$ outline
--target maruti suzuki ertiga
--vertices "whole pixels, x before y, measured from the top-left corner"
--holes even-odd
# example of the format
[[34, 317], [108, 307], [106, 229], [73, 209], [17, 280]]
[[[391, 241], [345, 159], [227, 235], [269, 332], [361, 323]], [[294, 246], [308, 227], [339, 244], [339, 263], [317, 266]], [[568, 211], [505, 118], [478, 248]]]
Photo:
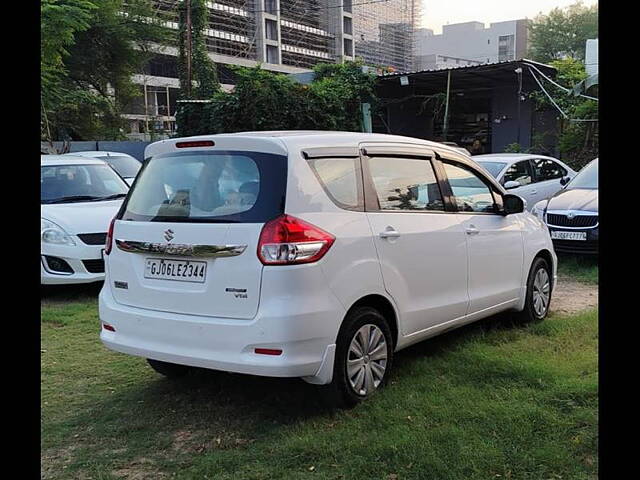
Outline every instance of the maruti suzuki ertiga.
[[376, 392], [388, 378], [394, 353], [421, 340], [502, 311], [512, 311], [529, 320], [546, 317], [556, 276], [556, 258], [546, 225], [525, 210], [522, 198], [506, 193], [490, 174], [467, 156], [445, 145], [413, 138], [376, 134], [301, 131], [297, 132], [252, 132], [162, 140], [146, 147], [145, 163], [120, 211], [111, 224], [105, 249], [106, 279], [100, 295], [101, 339], [108, 348], [146, 358], [155, 370], [169, 377], [184, 375], [191, 366], [232, 372], [279, 377], [300, 377], [310, 383], [322, 385], [342, 404], [355, 404]]

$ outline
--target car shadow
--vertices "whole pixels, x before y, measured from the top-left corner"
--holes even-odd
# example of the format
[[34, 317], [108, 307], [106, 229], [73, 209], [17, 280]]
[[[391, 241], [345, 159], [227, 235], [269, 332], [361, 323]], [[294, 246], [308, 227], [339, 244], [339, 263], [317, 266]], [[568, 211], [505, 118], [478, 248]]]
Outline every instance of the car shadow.
[[40, 289], [41, 303], [57, 303], [80, 302], [96, 300], [104, 282], [100, 281], [86, 284], [62, 285], [41, 285]]

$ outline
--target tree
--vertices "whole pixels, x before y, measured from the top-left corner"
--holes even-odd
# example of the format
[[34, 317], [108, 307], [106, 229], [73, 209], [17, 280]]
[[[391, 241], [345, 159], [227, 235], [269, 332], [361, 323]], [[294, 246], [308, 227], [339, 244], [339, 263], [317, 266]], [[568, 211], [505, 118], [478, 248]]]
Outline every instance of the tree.
[[586, 39], [598, 38], [598, 5], [586, 6], [580, 1], [564, 9], [556, 8], [545, 15], [539, 15], [533, 21], [530, 27], [530, 43], [529, 56], [534, 60], [545, 63], [568, 57], [584, 60], [586, 44]]
[[[179, 54], [178, 63], [180, 87], [179, 99], [183, 100], [196, 99], [207, 99], [221, 90], [215, 65], [208, 56], [204, 35], [208, 22], [208, 11], [205, 0], [183, 0], [179, 12]], [[179, 136], [190, 136], [201, 129], [203, 105], [197, 103], [180, 105], [176, 117]]]
[[147, 46], [152, 43], [164, 43], [168, 35], [167, 29], [160, 26], [156, 19], [150, 0], [127, 0], [125, 14], [125, 2], [121, 0], [43, 0], [42, 5], [41, 63], [42, 77], [42, 97], [44, 124], [48, 126], [45, 136], [52, 140], [118, 139], [122, 137], [123, 120], [120, 114], [122, 107], [139, 94], [139, 89], [132, 81], [132, 74], [140, 72], [149, 55]]

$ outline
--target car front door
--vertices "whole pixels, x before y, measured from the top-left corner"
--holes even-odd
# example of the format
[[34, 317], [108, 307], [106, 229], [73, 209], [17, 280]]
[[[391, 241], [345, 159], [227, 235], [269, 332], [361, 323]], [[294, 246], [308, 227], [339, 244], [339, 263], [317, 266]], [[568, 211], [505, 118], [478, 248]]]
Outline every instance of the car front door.
[[380, 263], [385, 288], [397, 304], [401, 317], [400, 328], [403, 335], [410, 335], [442, 323], [464, 316], [468, 308], [467, 279], [467, 250], [466, 235], [457, 213], [446, 210], [440, 186], [434, 171], [433, 152], [423, 151], [419, 155], [395, 154], [380, 154], [372, 147], [364, 149], [363, 164], [366, 209]]
[[520, 185], [516, 187], [508, 188], [509, 193], [515, 194], [520, 196], [527, 201], [527, 209], [531, 210], [537, 201], [543, 198], [534, 179], [531, 165], [529, 160], [522, 160], [511, 165], [504, 173], [502, 181], [502, 185], [506, 188], [507, 182], [515, 182]]
[[505, 216], [499, 212], [502, 202], [502, 194], [482, 173], [463, 163], [442, 159], [442, 165], [446, 178], [446, 187], [450, 188], [449, 195], [458, 210], [457, 214], [464, 229], [468, 249], [468, 280], [469, 302], [468, 314], [473, 314], [496, 307], [505, 307], [516, 304], [521, 295], [524, 250], [523, 241], [523, 223], [521, 217], [524, 213]]

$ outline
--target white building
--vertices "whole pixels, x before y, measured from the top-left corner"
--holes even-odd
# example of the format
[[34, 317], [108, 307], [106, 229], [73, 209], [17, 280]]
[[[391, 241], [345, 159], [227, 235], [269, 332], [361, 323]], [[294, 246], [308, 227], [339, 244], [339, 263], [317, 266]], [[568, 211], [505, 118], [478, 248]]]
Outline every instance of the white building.
[[441, 34], [435, 34], [429, 29], [416, 29], [416, 48], [414, 64], [417, 70], [434, 69], [433, 65], [442, 65], [435, 68], [451, 68], [456, 63], [434, 62], [434, 56], [449, 57], [458, 60], [458, 66], [465, 60], [468, 65], [490, 63], [515, 60], [525, 58], [528, 45], [528, 31], [529, 19], [516, 20], [492, 23], [487, 28], [483, 22], [470, 22], [444, 25]]

